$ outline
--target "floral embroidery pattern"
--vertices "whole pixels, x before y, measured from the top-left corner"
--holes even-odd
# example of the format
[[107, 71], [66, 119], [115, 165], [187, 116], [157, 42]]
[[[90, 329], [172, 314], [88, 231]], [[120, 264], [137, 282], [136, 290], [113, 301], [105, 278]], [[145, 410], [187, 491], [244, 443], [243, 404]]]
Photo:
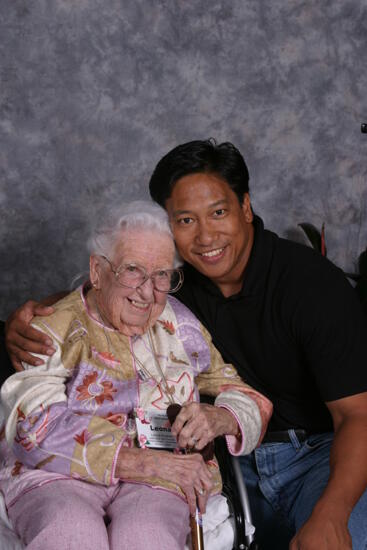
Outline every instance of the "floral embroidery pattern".
[[109, 412], [106, 416], [102, 417], [104, 418], [118, 427], [122, 428], [125, 426], [127, 419], [127, 415], [123, 413], [115, 413]]
[[[194, 391], [194, 387], [191, 379], [189, 373], [183, 372], [176, 380], [167, 378], [168, 391], [171, 395], [176, 394], [182, 394], [182, 387], [186, 386], [188, 394], [185, 400], [190, 401], [192, 400]], [[170, 405], [170, 401], [168, 401], [165, 393], [161, 390], [160, 386], [156, 386], [156, 391], [160, 394], [158, 398], [152, 401], [151, 405], [155, 408], [162, 410], [166, 410], [167, 406]], [[176, 387], [178, 391], [176, 393]]]
[[86, 429], [85, 429], [79, 434], [75, 434], [74, 436], [74, 440], [78, 442], [79, 444], [83, 446], [89, 441], [92, 436], [92, 434]]
[[146, 436], [142, 434], [138, 437], [140, 446], [142, 449], [146, 448], [146, 445], [150, 443], [149, 442]]
[[173, 323], [167, 320], [158, 320], [157, 322], [159, 323], [168, 334], [173, 335], [175, 334], [175, 329]]
[[99, 352], [96, 348], [92, 346], [91, 348], [92, 356], [98, 360], [104, 365], [110, 368], [116, 368], [120, 366], [121, 366], [121, 361], [118, 360], [112, 353], [106, 352]]
[[117, 392], [116, 388], [113, 387], [113, 383], [109, 381], [101, 381], [103, 376], [104, 375], [99, 375], [98, 371], [94, 371], [90, 374], [86, 375], [83, 379], [83, 383], [79, 386], [76, 389], [79, 394], [76, 400], [85, 401], [92, 405], [101, 405], [105, 400], [110, 401], [114, 401], [113, 394]]
[[[22, 426], [22, 423], [26, 421], [26, 417], [19, 407], [18, 409], [17, 430], [17, 434], [13, 441], [20, 444], [26, 451], [30, 451], [41, 443], [46, 436], [49, 419], [49, 407], [47, 410], [42, 421], [37, 429], [33, 432], [29, 431], [37, 422], [38, 416], [34, 415], [28, 418], [28, 422], [29, 426]], [[40, 407], [40, 412], [39, 416], [43, 415], [44, 411], [43, 404]]]

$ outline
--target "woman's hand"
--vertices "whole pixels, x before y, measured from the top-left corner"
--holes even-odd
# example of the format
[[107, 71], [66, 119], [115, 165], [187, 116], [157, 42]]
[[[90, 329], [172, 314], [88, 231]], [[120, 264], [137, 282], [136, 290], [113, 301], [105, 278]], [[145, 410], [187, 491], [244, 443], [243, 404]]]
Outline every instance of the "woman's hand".
[[119, 454], [115, 472], [115, 476], [125, 481], [132, 480], [144, 480], [144, 478], [157, 477], [173, 483], [179, 486], [185, 495], [189, 506], [190, 514], [194, 517], [197, 503], [202, 513], [205, 513], [206, 505], [212, 486], [212, 475], [200, 454], [177, 455], [166, 451], [147, 449], [134, 449], [122, 447]]
[[230, 412], [223, 408], [210, 405], [191, 402], [183, 405], [173, 425], [171, 430], [181, 448], [185, 448], [190, 447], [200, 451], [211, 441], [221, 435], [237, 435], [239, 429], [236, 419]]
[[7, 320], [5, 331], [6, 335], [5, 339], [7, 350], [15, 370], [19, 371], [23, 370], [22, 361], [34, 366], [43, 364], [42, 360], [32, 355], [31, 353], [47, 355], [51, 355], [56, 351], [52, 346], [52, 340], [45, 334], [29, 326], [34, 316], [49, 316], [53, 311], [53, 307], [47, 307], [34, 301], [28, 301], [14, 312]]

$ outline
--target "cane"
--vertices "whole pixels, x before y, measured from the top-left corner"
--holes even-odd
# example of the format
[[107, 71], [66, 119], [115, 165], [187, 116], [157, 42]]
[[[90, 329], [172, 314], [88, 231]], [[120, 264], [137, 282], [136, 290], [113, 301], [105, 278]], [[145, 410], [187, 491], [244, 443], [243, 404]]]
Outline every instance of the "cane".
[[[203, 532], [202, 523], [202, 515], [200, 511], [198, 506], [196, 506], [195, 517], [190, 516], [190, 523], [192, 543], [192, 550], [204, 550]], [[199, 452], [203, 457], [205, 461], [211, 460], [214, 455], [214, 441], [210, 442], [200, 451], [194, 449], [190, 450], [186, 450], [186, 453]], [[177, 404], [170, 404], [167, 409], [167, 414], [171, 427], [181, 409], [181, 405]]]

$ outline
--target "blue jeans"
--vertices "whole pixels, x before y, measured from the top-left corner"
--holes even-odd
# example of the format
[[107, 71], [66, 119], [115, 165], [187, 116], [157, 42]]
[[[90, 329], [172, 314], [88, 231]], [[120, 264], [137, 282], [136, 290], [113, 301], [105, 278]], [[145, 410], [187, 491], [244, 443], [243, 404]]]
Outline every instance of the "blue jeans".
[[[249, 496], [253, 522], [256, 528], [256, 538], [261, 550], [288, 550], [290, 540], [309, 517], [315, 504], [326, 485], [329, 477], [329, 460], [330, 450], [333, 439], [333, 433], [316, 434], [311, 436], [303, 443], [299, 442], [293, 430], [288, 430], [292, 443], [264, 443], [250, 455], [240, 458], [241, 468]], [[348, 525], [353, 540], [353, 550], [367, 550], [367, 490], [359, 500], [352, 513]]]

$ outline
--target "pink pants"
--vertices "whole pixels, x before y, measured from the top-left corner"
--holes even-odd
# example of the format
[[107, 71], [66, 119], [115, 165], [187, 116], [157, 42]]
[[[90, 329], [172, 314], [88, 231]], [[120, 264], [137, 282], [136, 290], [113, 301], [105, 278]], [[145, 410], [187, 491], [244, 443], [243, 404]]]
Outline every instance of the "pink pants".
[[30, 550], [183, 550], [189, 529], [189, 512], [187, 504], [177, 496], [159, 489], [152, 489], [143, 485], [124, 483], [109, 488], [98, 486], [75, 480], [58, 480], [34, 489], [25, 494], [7, 510], [16, 532]]

